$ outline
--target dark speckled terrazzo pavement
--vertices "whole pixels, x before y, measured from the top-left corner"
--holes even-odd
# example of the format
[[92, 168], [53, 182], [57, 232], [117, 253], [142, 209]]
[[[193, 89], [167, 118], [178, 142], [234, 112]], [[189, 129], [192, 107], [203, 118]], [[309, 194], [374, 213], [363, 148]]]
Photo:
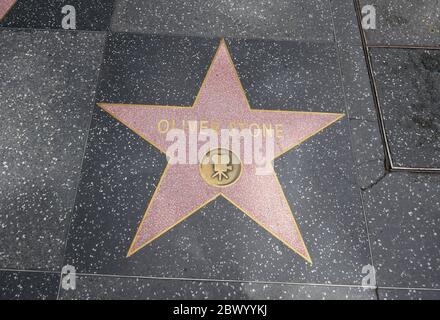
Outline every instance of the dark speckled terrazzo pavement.
[[420, 0], [416, 1], [408, 0], [360, 0], [361, 5], [373, 5], [376, 7], [378, 28], [375, 30], [367, 30], [367, 40], [369, 44], [413, 45], [430, 45], [437, 46], [440, 42], [440, 6], [437, 0]]
[[[440, 168], [440, 78], [439, 21], [440, 2], [420, 0], [417, 4], [394, 0], [360, 1], [360, 5], [375, 4], [378, 16], [378, 30], [366, 30], [363, 44], [353, 0], [201, 1], [82, 0], [18, 1], [0, 22], [0, 282], [0, 299], [409, 299], [440, 299], [440, 174], [389, 171], [371, 80], [375, 83], [392, 160], [400, 167]], [[126, 254], [167, 163], [165, 155], [99, 107], [97, 103], [192, 106], [222, 37], [224, 37], [249, 103], [253, 109], [342, 113], [346, 116], [275, 160], [274, 169], [312, 259], [312, 265], [258, 225], [225, 197], [216, 198], [130, 257]], [[76, 8], [77, 30], [62, 30], [62, 7], [68, 4]], [[77, 273], [75, 290], [62, 289], [62, 267], [72, 265]], [[375, 47], [369, 49], [372, 80], [362, 44]], [[365, 285], [365, 277], [371, 276], [372, 265], [376, 275]]]
[[81, 0], [46, 0], [43, 2], [40, 0], [19, 0], [9, 11], [7, 15], [0, 22], [0, 27], [19, 28], [50, 29], [62, 29], [61, 21], [65, 15], [61, 9], [66, 6], [71, 6], [75, 8], [76, 17], [76, 30], [82, 30], [103, 31], [109, 29], [110, 21], [112, 15], [114, 0], [91, 0], [87, 1]]

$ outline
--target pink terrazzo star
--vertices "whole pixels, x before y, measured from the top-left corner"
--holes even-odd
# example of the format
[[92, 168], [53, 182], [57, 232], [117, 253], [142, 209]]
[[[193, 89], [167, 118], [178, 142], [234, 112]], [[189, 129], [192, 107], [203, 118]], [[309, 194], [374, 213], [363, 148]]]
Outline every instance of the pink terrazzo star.
[[[168, 164], [162, 176], [128, 252], [130, 256], [166, 232], [205, 205], [221, 195], [235, 205], [268, 232], [311, 263], [311, 259], [277, 177], [273, 169], [269, 175], [257, 175], [255, 165], [242, 164], [242, 175], [235, 183], [225, 187], [211, 186], [200, 176], [198, 164]], [[341, 118], [344, 114], [285, 111], [253, 110], [250, 107], [225, 42], [222, 40], [217, 51], [194, 103], [193, 107], [178, 107], [147, 105], [128, 105], [105, 103], [97, 104], [104, 110], [163, 152], [167, 149], [171, 142], [165, 140], [166, 136], [158, 131], [158, 123], [164, 119], [171, 119], [178, 123], [185, 121], [215, 121], [220, 124], [220, 128], [228, 128], [232, 121], [244, 123], [269, 124], [281, 124], [283, 129], [282, 137], [276, 140], [274, 155], [278, 156], [304, 141]]]
[[0, 0], [0, 21], [2, 20], [5, 15], [6, 17], [6, 15], [10, 10], [16, 2], [18, 0]]

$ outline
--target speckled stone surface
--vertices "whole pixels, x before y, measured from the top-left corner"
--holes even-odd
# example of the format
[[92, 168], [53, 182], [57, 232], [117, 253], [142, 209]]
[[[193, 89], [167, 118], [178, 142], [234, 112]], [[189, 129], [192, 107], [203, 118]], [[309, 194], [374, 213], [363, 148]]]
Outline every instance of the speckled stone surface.
[[385, 175], [385, 157], [378, 122], [375, 120], [366, 120], [350, 119], [352, 151], [353, 151], [359, 187], [363, 189], [369, 188], [373, 184], [379, 179]]
[[[374, 103], [370, 79], [367, 68], [365, 59], [364, 50], [360, 44], [345, 36], [337, 40], [338, 51], [344, 95], [344, 99], [350, 124], [351, 136], [351, 143], [355, 167], [357, 182], [361, 189], [367, 189], [385, 174], [385, 161], [383, 148], [376, 107]], [[340, 9], [341, 1], [337, 1], [333, 4]], [[346, 12], [348, 4], [346, 0], [344, 7]], [[337, 32], [337, 25], [335, 22], [335, 28]]]
[[59, 288], [60, 274], [58, 273], [32, 272], [26, 272], [0, 271], [0, 300], [53, 300], [57, 298], [58, 288]]
[[329, 0], [332, 12], [335, 34], [335, 38], [338, 43], [346, 45], [348, 44], [361, 46], [361, 39], [355, 10], [354, 1], [350, 0]]
[[440, 200], [438, 196], [440, 192], [440, 176], [396, 172], [387, 175], [368, 190], [364, 192], [364, 204], [367, 215], [374, 261], [377, 272], [377, 285], [383, 287], [424, 288], [440, 288]]
[[375, 80], [377, 85], [379, 101], [383, 112], [384, 122], [391, 150], [392, 158], [395, 166], [412, 167], [431, 167], [440, 168], [440, 50], [434, 50], [378, 49], [376, 48], [371, 50]]
[[[9, 28], [0, 29], [0, 120], [3, 126], [0, 143], [0, 268], [16, 270], [0, 271], [0, 299], [57, 299], [61, 266], [70, 263], [79, 272], [76, 291], [60, 291], [59, 299], [375, 299], [439, 299], [440, 231], [439, 175], [387, 172], [374, 104], [352, 0], [275, 1], [261, 3], [254, 1], [161, 1], [117, 0], [113, 16], [112, 1], [49, 0], [44, 7], [40, 1], [20, 1], [0, 24]], [[217, 199], [130, 257], [126, 253], [167, 162], [163, 154], [93, 104], [99, 102], [189, 106], [193, 103], [220, 40], [219, 36], [232, 36], [226, 40], [252, 108], [346, 113], [347, 117], [275, 160], [275, 170], [313, 261], [313, 266], [277, 240], [224, 198]], [[398, 164], [438, 166], [439, 55], [438, 51], [372, 49], [380, 100], [384, 107], [387, 129], [391, 136], [393, 158]], [[372, 0], [378, 10], [378, 30], [366, 32], [369, 44], [439, 45], [439, 7], [433, 7], [433, 1]], [[24, 31], [19, 28], [61, 29], [61, 5], [76, 5], [78, 28], [89, 31]], [[376, 267], [377, 291], [362, 288], [362, 268], [369, 263]], [[105, 53], [103, 46], [111, 16], [113, 30], [138, 33], [109, 33]]]
[[360, 0], [361, 6], [368, 5], [373, 5], [376, 7], [377, 21], [377, 30], [366, 30], [366, 35], [368, 44], [397, 45], [432, 45], [437, 46], [440, 42], [440, 6], [437, 0]]
[[399, 290], [393, 289], [378, 289], [379, 299], [384, 300], [440, 300], [440, 290], [419, 290], [397, 289]]
[[301, 1], [297, 0], [279, 0], [270, 2], [250, 0], [198, 0], [194, 1], [162, 0], [145, 1], [141, 0], [121, 0], [116, 3], [114, 15], [112, 21], [112, 30], [120, 32], [134, 32], [214, 37], [220, 36], [246, 38], [262, 38], [292, 40], [309, 40], [332, 41], [334, 37], [332, 26], [332, 17], [329, 2], [318, 0]]
[[[171, 37], [129, 34], [112, 34], [108, 40], [103, 75], [98, 97], [101, 101], [118, 103], [146, 103], [166, 105], [192, 105], [220, 39]], [[343, 95], [339, 74], [336, 49], [333, 44], [313, 43], [278, 42], [255, 40], [228, 40], [232, 56], [247, 94], [251, 106], [257, 109], [266, 109], [271, 106], [280, 110], [299, 109], [305, 111], [344, 112]], [[166, 67], [161, 66], [163, 59], [168, 61]], [[267, 63], [255, 67], [261, 60]], [[177, 60], [172, 58], [178, 56]]]
[[23, 28], [50, 29], [62, 29], [62, 21], [66, 14], [62, 13], [62, 8], [67, 5], [74, 6], [76, 14], [76, 30], [94, 30], [96, 31], [109, 29], [111, 17], [113, 12], [113, 4], [115, 0], [46, 0], [43, 2], [40, 0], [18, 0], [16, 3], [0, 23], [0, 27]]
[[339, 43], [338, 46], [340, 63], [341, 65], [341, 72], [343, 83], [348, 116], [350, 119], [374, 121], [377, 121], [377, 114], [373, 99], [370, 81], [365, 60], [364, 52], [361, 45], [343, 44]]
[[78, 182], [85, 140], [94, 99], [94, 93], [101, 56], [101, 50], [104, 38], [101, 34], [33, 31], [13, 31], [1, 30], [0, 37], [2, 48], [0, 55], [0, 120], [2, 124], [2, 134], [0, 138], [1, 167], [0, 204], [0, 268], [59, 270], [62, 259], [68, 220], [74, 202], [75, 188]]
[[232, 57], [248, 97], [251, 107], [258, 109], [265, 109], [296, 110], [322, 112], [346, 112], [343, 101], [343, 91], [340, 76], [337, 51], [334, 43], [300, 42], [248, 40], [229, 40]]
[[[97, 91], [97, 101], [101, 102], [150, 104], [191, 106], [194, 100], [214, 54], [220, 39], [207, 39], [183, 37], [165, 37], [150, 35], [128, 34], [121, 33], [119, 34], [112, 34], [108, 36], [102, 68], [102, 80]], [[162, 65], [163, 60], [167, 60], [167, 66]]]
[[[153, 276], [272, 281], [292, 281], [359, 285], [362, 279], [361, 268], [370, 262], [368, 244], [359, 192], [356, 187], [353, 162], [349, 145], [348, 120], [342, 120], [276, 161], [276, 171], [289, 202], [295, 213], [314, 263], [310, 265], [263, 230], [234, 206], [223, 198], [217, 199], [129, 258], [126, 253], [146, 206], [165, 167], [165, 157], [120, 123], [96, 107], [92, 123], [83, 169], [83, 177], [79, 188], [74, 219], [69, 236], [66, 262], [77, 267], [78, 272]], [[217, 43], [209, 39], [188, 39], [176, 37], [156, 37], [124, 34], [109, 38], [101, 82], [100, 97], [123, 103], [168, 104], [174, 95], [184, 97], [180, 105], [191, 104]], [[341, 88], [335, 51], [323, 50], [323, 45], [313, 44], [243, 40], [227, 41], [235, 63], [252, 106], [318, 111], [344, 111], [344, 103], [333, 98]], [[298, 78], [297, 88], [312, 98], [306, 103], [293, 103], [292, 92], [281, 85], [289, 78]], [[318, 90], [315, 77], [317, 67], [334, 86], [324, 85]], [[134, 57], [125, 51], [109, 50], [119, 43], [130, 43]], [[118, 74], [109, 70], [120, 60]], [[143, 87], [127, 87], [132, 80]], [[188, 62], [193, 66], [191, 71], [179, 61]], [[169, 92], [161, 97], [157, 92], [162, 92], [169, 88]], [[156, 81], [155, 74], [168, 81]], [[264, 88], [264, 80], [273, 86]], [[183, 74], [173, 78], [172, 73]], [[313, 94], [315, 87], [320, 93]], [[152, 52], [145, 56], [141, 52]], [[182, 50], [187, 56], [179, 55]], [[187, 61], [191, 56], [194, 62]]]
[[148, 300], [201, 299], [216, 299], [220, 300], [237, 299], [244, 300], [248, 299], [261, 300], [273, 299], [278, 300], [335, 300], [355, 299], [366, 300], [374, 300], [376, 296], [374, 291], [358, 287], [340, 287], [282, 284], [203, 281], [196, 281], [169, 279], [127, 278], [92, 276], [79, 276], [77, 280], [77, 291], [66, 291], [61, 288], [60, 299], [97, 299], [102, 300], [111, 299], [134, 300]]

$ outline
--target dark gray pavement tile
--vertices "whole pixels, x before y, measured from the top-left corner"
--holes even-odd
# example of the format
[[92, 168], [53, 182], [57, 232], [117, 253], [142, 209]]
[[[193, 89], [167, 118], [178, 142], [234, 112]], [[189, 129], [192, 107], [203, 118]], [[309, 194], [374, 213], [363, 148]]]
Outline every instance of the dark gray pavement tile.
[[10, 271], [0, 271], [0, 300], [53, 300], [57, 298], [58, 288], [59, 288], [60, 274], [58, 273], [32, 272], [16, 271], [18, 272]]
[[362, 46], [358, 45], [344, 44], [338, 44], [339, 53], [343, 83], [347, 106], [347, 111], [350, 119], [377, 121], [377, 114], [372, 94], [371, 83], [366, 64], [364, 52]]
[[307, 1], [293, 0], [258, 1], [254, 0], [197, 0], [193, 1], [163, 0], [144, 1], [140, 0], [120, 0], [116, 2], [116, 7], [112, 22], [112, 31], [133, 32], [214, 37], [264, 38], [282, 40], [306, 40], [333, 41], [334, 37], [332, 25], [332, 17], [328, 1], [312, 0]]
[[431, 45], [438, 46], [440, 42], [440, 4], [438, 0], [360, 0], [361, 6], [368, 5], [373, 5], [376, 7], [377, 21], [377, 30], [367, 30], [366, 35], [368, 44], [395, 45]]
[[356, 287], [340, 287], [305, 285], [255, 283], [219, 281], [208, 281], [165, 279], [131, 278], [104, 276], [84, 276], [80, 275], [77, 280], [77, 289], [66, 291], [61, 289], [60, 299], [101, 300], [113, 299], [132, 300], [139, 300], [212, 299], [224, 300], [235, 299], [244, 300], [248, 299], [265, 300], [313, 300], [372, 300], [376, 298], [373, 290]]
[[352, 0], [330, 0], [330, 4], [332, 10], [335, 33], [336, 40], [342, 45], [350, 44], [353, 45], [361, 45], [361, 35], [358, 24], [354, 3]]
[[90, 33], [18, 32], [2, 30], [0, 36], [2, 47], [0, 54], [0, 118], [2, 125], [2, 134], [0, 140], [1, 167], [0, 172], [0, 264], [1, 268], [56, 270], [60, 267], [65, 240], [68, 218], [74, 202], [75, 190], [78, 181], [85, 140], [94, 100], [94, 94], [103, 43], [103, 35]]
[[364, 203], [369, 223], [370, 238], [372, 243], [373, 257], [377, 273], [377, 285], [384, 287], [425, 288], [440, 288], [440, 200], [438, 196], [440, 192], [440, 177], [436, 175], [403, 173], [397, 172], [389, 174], [364, 193]]
[[[100, 31], [109, 30], [111, 18], [113, 11], [113, 6], [114, 0], [47, 0], [43, 1], [39, 0], [18, 0], [0, 22], [0, 27], [17, 28], [52, 29], [63, 29], [62, 22], [66, 16], [74, 14], [74, 16], [76, 30], [85, 30]], [[63, 8], [69, 5], [68, 10], [63, 13]], [[74, 22], [70, 19], [68, 19], [70, 24]]]

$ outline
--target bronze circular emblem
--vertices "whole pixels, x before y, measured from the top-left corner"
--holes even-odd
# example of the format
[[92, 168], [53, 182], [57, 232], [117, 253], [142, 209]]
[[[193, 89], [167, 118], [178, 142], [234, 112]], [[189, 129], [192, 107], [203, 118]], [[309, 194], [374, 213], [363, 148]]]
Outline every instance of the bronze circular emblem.
[[220, 148], [212, 150], [205, 154], [200, 165], [200, 173], [202, 177], [209, 185], [217, 187], [225, 187], [230, 185], [237, 181], [241, 174], [242, 170], [242, 165], [240, 160], [231, 150]]

